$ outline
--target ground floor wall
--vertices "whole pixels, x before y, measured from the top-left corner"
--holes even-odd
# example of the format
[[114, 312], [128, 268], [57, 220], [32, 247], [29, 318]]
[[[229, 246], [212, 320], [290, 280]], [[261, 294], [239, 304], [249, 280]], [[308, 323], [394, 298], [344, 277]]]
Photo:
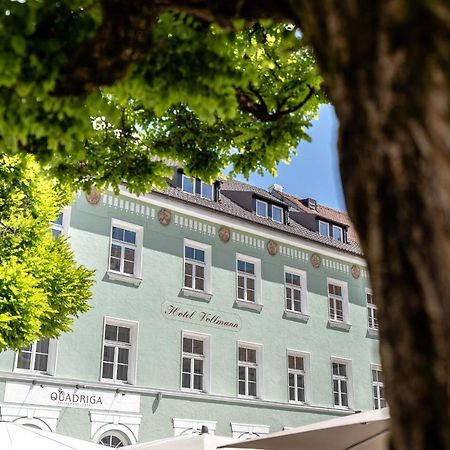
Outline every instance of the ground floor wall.
[[199, 432], [203, 426], [208, 427], [208, 431], [213, 434], [238, 438], [247, 438], [323, 420], [350, 413], [351, 412], [324, 408], [245, 399], [222, 399], [218, 397], [196, 395], [180, 392], [145, 391], [126, 387], [114, 386], [102, 387], [77, 383], [52, 381], [48, 382], [41, 377], [16, 379], [12, 376], [5, 376], [0, 382], [0, 420], [14, 422], [94, 442], [114, 436], [125, 444], [131, 444], [179, 435]]

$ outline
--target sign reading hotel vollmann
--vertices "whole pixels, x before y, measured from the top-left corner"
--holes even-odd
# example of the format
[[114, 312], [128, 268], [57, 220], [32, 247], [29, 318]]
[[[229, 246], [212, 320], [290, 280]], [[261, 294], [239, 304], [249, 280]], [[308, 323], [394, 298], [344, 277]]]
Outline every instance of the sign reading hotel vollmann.
[[175, 302], [166, 301], [162, 303], [162, 313], [166, 318], [184, 321], [212, 327], [234, 331], [239, 331], [241, 328], [241, 321], [238, 315], [216, 311], [210, 311], [205, 308], [177, 303]]

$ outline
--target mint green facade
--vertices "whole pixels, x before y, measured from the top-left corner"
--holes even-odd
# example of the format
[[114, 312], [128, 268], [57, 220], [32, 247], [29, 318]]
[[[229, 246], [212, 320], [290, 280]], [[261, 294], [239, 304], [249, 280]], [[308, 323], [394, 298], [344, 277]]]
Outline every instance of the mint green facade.
[[[96, 270], [91, 310], [74, 321], [73, 331], [60, 337], [54, 371], [51, 375], [15, 370], [15, 353], [7, 352], [0, 356], [0, 411], [3, 420], [16, 420], [40, 427], [40, 420], [54, 431], [84, 439], [96, 441], [111, 430], [124, 437], [126, 443], [140, 442], [174, 436], [174, 419], [207, 423], [218, 435], [233, 436], [232, 424], [265, 425], [273, 432], [373, 407], [371, 366], [380, 364], [377, 338], [368, 333], [366, 296], [369, 280], [363, 261], [359, 257], [255, 224], [248, 223], [155, 194], [142, 199], [104, 194], [97, 205], [89, 204], [81, 193], [71, 208], [69, 238], [79, 263]], [[112, 383], [101, 381], [102, 349], [105, 317], [138, 322], [134, 375], [131, 383]], [[109, 279], [108, 268], [112, 219], [143, 226], [142, 268], [140, 285]], [[209, 335], [209, 392], [186, 392], [181, 389], [181, 341], [183, 331]], [[211, 299], [207, 301], [182, 294], [184, 238], [211, 246]], [[261, 311], [246, 309], [236, 305], [236, 253], [259, 259], [261, 263]], [[237, 341], [261, 345], [259, 368], [260, 396], [256, 399], [239, 398], [237, 391]], [[79, 394], [84, 390], [102, 395], [113, 395], [123, 399], [133, 398], [133, 407], [108, 410], [104, 399], [97, 407], [57, 404], [42, 394], [42, 402], [28, 403], [27, 398], [58, 388]], [[306, 271], [308, 321], [285, 316], [284, 266]], [[290, 403], [288, 399], [287, 349], [309, 354], [309, 404]], [[349, 330], [329, 328], [328, 321], [327, 277], [347, 283], [349, 304], [348, 315], [351, 326]], [[350, 360], [352, 403], [348, 410], [333, 407], [331, 364], [332, 357]], [[204, 312], [236, 324], [235, 328], [166, 315], [169, 304], [197, 314]], [[171, 212], [170, 224], [160, 224], [159, 213], [163, 207]], [[34, 392], [30, 397], [13, 396], [22, 384]], [[219, 229], [224, 226], [230, 229], [231, 235], [228, 243], [219, 239]], [[269, 254], [267, 247], [269, 239], [277, 243], [276, 255]], [[311, 254], [320, 256], [320, 267], [314, 268], [311, 262]], [[351, 270], [355, 264], [361, 269], [356, 279]]]

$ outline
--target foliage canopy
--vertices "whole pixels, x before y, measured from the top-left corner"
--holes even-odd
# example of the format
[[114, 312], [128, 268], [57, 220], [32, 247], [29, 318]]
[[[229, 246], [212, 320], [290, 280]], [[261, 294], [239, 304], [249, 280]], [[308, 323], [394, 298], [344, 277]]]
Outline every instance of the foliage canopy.
[[102, 10], [99, 2], [94, 0], [58, 1], [28, 0], [24, 3], [7, 1], [8, 6], [0, 21], [0, 134], [3, 148], [11, 152], [31, 153], [57, 177], [87, 190], [93, 184], [102, 187], [127, 181], [130, 190], [141, 193], [164, 183], [167, 168], [164, 162], [170, 160], [184, 166], [189, 173], [207, 179], [217, 176], [224, 168], [231, 167], [234, 173], [248, 174], [252, 171], [273, 170], [277, 163], [289, 160], [299, 141], [309, 139], [306, 132], [320, 105], [326, 100], [311, 52], [304, 44], [301, 33], [293, 26], [258, 23], [246, 30], [237, 21], [232, 32], [182, 13], [166, 12], [159, 15], [145, 48], [145, 55], [127, 68], [120, 81], [110, 86], [93, 87], [87, 92], [70, 92], [68, 70], [81, 46], [94, 37], [102, 23]]
[[70, 202], [71, 195], [69, 190], [45, 176], [31, 156], [23, 158], [2, 155], [0, 159], [0, 350], [7, 348], [17, 349], [30, 343], [41, 337], [56, 337], [62, 332], [69, 330], [74, 316], [87, 311], [92, 282], [92, 272], [76, 264], [68, 242], [63, 238], [54, 239], [49, 229], [50, 221], [55, 220], [63, 206]]

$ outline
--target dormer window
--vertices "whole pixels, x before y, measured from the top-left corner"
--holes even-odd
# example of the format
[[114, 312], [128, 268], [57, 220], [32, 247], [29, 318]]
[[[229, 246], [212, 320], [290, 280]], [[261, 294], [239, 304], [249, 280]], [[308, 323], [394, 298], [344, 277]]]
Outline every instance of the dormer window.
[[261, 217], [268, 217], [268, 203], [260, 200], [256, 200], [256, 214]]
[[201, 182], [201, 197], [209, 200], [213, 200], [213, 185], [211, 184], [207, 184], [202, 181]]
[[272, 220], [279, 223], [283, 223], [283, 209], [280, 207], [273, 205], [272, 206]]
[[195, 181], [194, 179], [183, 174], [182, 177], [182, 191], [193, 195], [194, 193], [195, 195]]
[[[205, 183], [199, 179], [194, 178], [188, 176], [184, 174], [181, 174], [181, 189], [182, 191], [191, 195], [197, 195], [205, 199], [213, 201], [214, 199], [214, 184]], [[180, 181], [178, 181], [178, 185], [180, 185]]]
[[326, 222], [319, 220], [319, 234], [323, 236], [328, 237], [330, 236], [329, 228], [329, 224]]
[[343, 227], [320, 220], [319, 221], [319, 234], [326, 237], [330, 237], [334, 240], [336, 240], [340, 242], [344, 242], [344, 232]]

